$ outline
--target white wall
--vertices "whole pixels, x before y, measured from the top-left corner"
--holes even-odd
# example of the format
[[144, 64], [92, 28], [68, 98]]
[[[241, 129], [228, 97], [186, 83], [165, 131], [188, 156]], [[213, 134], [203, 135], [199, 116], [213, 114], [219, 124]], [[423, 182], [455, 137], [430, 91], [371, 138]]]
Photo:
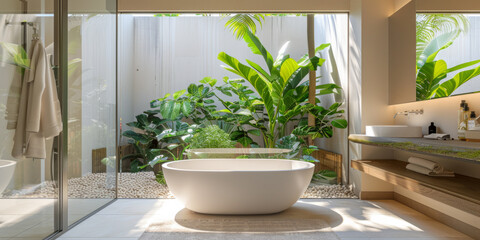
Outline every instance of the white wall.
[[[388, 105], [388, 18], [394, 11], [394, 1], [376, 0], [353, 0], [349, 3], [351, 7], [350, 16], [350, 59], [349, 82], [350, 86], [349, 125], [349, 134], [364, 133], [366, 125], [383, 124], [393, 124], [393, 108]], [[393, 155], [392, 151], [351, 143], [350, 144], [349, 160], [366, 159], [374, 159], [391, 158]], [[371, 191], [375, 183], [372, 179], [362, 175], [360, 172], [349, 168], [350, 183], [357, 194], [364, 190]], [[377, 191], [386, 191], [383, 188]], [[384, 184], [378, 183], [379, 186]]]

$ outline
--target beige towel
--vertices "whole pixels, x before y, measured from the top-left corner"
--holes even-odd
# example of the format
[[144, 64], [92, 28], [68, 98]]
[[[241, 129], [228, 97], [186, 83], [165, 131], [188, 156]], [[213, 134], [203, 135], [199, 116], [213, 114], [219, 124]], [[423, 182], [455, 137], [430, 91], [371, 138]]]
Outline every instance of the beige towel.
[[33, 40], [30, 52], [29, 58], [31, 62], [30, 68], [25, 71], [22, 87], [18, 117], [14, 139], [14, 144], [12, 152], [12, 157], [19, 158], [25, 157], [30, 158], [46, 158], [46, 152], [45, 139], [57, 136], [62, 130], [62, 122], [60, 110], [60, 106], [57, 93], [54, 75], [46, 55], [45, 50], [40, 40]]
[[444, 171], [443, 167], [439, 164], [435, 162], [428, 160], [420, 158], [414, 157], [409, 157], [408, 162], [416, 165], [421, 166], [430, 170], [436, 173], [440, 173]]
[[431, 170], [427, 168], [414, 164], [408, 164], [406, 167], [406, 169], [419, 173], [430, 176], [445, 177], [454, 177], [455, 175], [453, 172], [449, 171], [445, 171], [438, 173], [434, 172]]

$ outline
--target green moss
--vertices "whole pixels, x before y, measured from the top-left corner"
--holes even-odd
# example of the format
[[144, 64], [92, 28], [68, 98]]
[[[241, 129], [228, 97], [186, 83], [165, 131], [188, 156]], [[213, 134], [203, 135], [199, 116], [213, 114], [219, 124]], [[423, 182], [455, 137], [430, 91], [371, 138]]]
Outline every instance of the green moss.
[[476, 151], [477, 150], [468, 150], [462, 151], [451, 147], [431, 146], [424, 146], [412, 143], [413, 142], [377, 142], [366, 140], [362, 140], [354, 139], [353, 142], [375, 145], [384, 147], [388, 147], [398, 149], [410, 151], [414, 151], [427, 153], [446, 156], [480, 161], [480, 150]]

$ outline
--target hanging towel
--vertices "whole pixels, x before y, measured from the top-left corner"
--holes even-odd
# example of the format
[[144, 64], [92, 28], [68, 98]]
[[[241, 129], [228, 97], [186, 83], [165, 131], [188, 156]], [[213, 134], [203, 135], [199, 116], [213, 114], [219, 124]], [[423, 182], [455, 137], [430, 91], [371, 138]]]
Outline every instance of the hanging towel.
[[436, 173], [440, 173], [444, 170], [442, 166], [439, 164], [435, 162], [428, 160], [420, 158], [414, 157], [409, 157], [408, 160], [408, 162], [416, 165], [421, 166], [430, 170]]
[[62, 122], [59, 102], [56, 87], [54, 75], [50, 65], [43, 45], [40, 40], [33, 40], [29, 53], [30, 65], [30, 69], [26, 69], [21, 90], [20, 103], [14, 138], [14, 144], [12, 152], [12, 157], [19, 158], [25, 157], [30, 158], [46, 158], [46, 151], [45, 140], [58, 135], [62, 130]]
[[438, 173], [434, 172], [430, 169], [414, 164], [410, 164], [412, 163], [408, 164], [407, 163], [406, 169], [419, 173], [430, 176], [443, 177], [453, 177], [455, 176], [454, 172], [449, 171], [445, 171], [439, 172]]

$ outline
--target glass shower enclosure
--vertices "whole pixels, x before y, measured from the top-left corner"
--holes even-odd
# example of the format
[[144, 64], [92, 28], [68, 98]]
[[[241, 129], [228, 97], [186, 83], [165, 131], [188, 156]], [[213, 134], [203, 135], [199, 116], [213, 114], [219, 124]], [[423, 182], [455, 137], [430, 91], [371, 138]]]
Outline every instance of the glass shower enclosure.
[[[54, 237], [101, 208], [116, 198], [116, 100], [116, 43], [117, 21], [115, 0], [2, 0], [0, 11], [0, 136], [3, 140], [0, 146], [0, 236], [10, 239], [42, 239]], [[49, 109], [57, 119], [45, 117]], [[56, 126], [58, 131], [46, 131], [52, 126]], [[33, 117], [32, 112], [38, 112], [38, 119]]]

